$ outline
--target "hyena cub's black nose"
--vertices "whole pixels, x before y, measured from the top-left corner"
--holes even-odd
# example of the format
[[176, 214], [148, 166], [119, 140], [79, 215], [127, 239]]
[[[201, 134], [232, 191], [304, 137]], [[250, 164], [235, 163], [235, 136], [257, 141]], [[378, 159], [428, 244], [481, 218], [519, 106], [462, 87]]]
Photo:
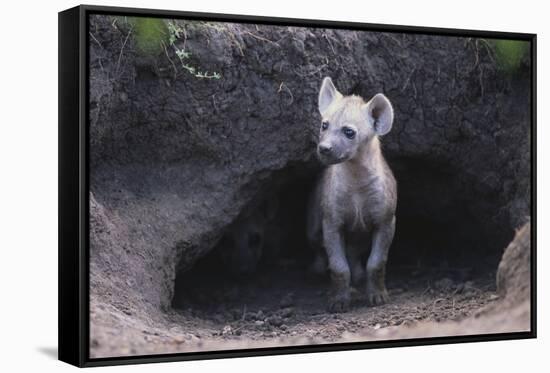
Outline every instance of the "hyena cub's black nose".
[[318, 149], [319, 153], [325, 155], [326, 155], [330, 154], [332, 150], [332, 146], [324, 144], [319, 144]]

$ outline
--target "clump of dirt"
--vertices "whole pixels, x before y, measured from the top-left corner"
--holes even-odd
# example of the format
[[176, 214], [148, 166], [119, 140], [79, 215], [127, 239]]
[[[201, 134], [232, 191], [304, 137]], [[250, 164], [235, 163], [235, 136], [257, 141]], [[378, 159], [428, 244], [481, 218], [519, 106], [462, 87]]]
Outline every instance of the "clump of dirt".
[[530, 243], [531, 237], [530, 232], [532, 224], [528, 223], [521, 228], [516, 234], [515, 238], [506, 249], [498, 267], [497, 278], [497, 288], [499, 295], [508, 299], [516, 303], [520, 303], [529, 299], [531, 292], [531, 248]]

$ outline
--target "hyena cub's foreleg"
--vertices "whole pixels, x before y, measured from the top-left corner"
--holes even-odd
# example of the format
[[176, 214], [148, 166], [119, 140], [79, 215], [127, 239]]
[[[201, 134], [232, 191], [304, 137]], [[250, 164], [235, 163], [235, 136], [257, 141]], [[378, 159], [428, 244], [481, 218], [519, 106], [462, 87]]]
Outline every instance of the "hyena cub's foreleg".
[[390, 246], [392, 242], [395, 230], [395, 216], [387, 223], [381, 225], [374, 230], [373, 234], [371, 251], [366, 266], [367, 279], [366, 290], [369, 303], [374, 305], [386, 303], [389, 299], [388, 293], [385, 286], [385, 269]]
[[350, 302], [350, 285], [351, 271], [346, 256], [343, 237], [338, 227], [333, 225], [329, 219], [323, 221], [323, 239], [328, 261], [328, 266], [331, 278], [331, 288], [329, 292], [329, 310], [332, 312], [343, 312], [347, 310]]

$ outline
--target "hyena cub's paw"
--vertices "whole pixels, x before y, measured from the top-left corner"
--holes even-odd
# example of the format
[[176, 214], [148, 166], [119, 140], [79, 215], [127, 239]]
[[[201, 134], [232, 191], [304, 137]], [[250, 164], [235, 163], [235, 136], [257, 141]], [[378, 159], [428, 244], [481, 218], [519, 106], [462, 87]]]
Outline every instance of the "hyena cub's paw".
[[389, 296], [387, 290], [384, 288], [380, 290], [368, 290], [367, 288], [367, 298], [369, 305], [374, 306], [381, 305], [386, 303], [389, 302]]
[[334, 313], [346, 312], [349, 310], [351, 298], [349, 289], [348, 291], [342, 291], [335, 294], [330, 297], [328, 301], [328, 308], [329, 312]]

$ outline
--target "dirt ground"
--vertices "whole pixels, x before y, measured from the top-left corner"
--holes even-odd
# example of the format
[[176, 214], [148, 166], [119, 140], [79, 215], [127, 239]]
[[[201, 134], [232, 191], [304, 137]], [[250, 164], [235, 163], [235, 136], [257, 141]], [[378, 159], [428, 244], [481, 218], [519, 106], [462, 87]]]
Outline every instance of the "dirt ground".
[[[424, 336], [437, 335], [467, 334], [473, 331], [466, 329], [445, 334], [449, 330], [443, 323], [460, 321], [472, 317], [479, 317], [488, 306], [498, 303], [499, 297], [496, 292], [494, 272], [470, 281], [462, 282], [453, 281], [452, 276], [442, 276], [440, 272], [411, 273], [409, 277], [389, 282], [390, 303], [375, 307], [368, 306], [360, 290], [355, 291], [353, 306], [350, 312], [337, 314], [326, 313], [326, 291], [328, 284], [326, 280], [304, 275], [295, 269], [290, 268], [277, 272], [265, 272], [253, 281], [237, 280], [214, 286], [195, 287], [187, 295], [183, 309], [167, 310], [165, 327], [134, 329], [132, 315], [118, 315], [119, 319], [116, 324], [124, 326], [99, 335], [91, 335], [92, 357], [154, 353], [181, 352], [320, 343], [334, 343], [361, 340], [392, 339], [396, 331], [400, 330], [396, 337], [408, 329], [413, 330], [427, 323], [443, 324], [441, 330], [424, 331]], [[517, 326], [504, 324], [489, 331], [498, 333], [504, 327], [514, 331]], [[114, 316], [112, 312], [92, 313], [92, 317]], [[121, 337], [127, 340], [127, 344], [119, 342]], [[440, 276], [437, 280], [430, 280], [436, 275]]]
[[405, 278], [390, 284], [391, 303], [377, 307], [369, 307], [361, 289], [354, 290], [354, 302], [352, 310], [344, 314], [331, 314], [326, 312], [327, 290], [329, 286], [327, 279], [316, 279], [292, 269], [288, 269], [280, 273], [267, 272], [259, 276], [252, 282], [246, 279], [213, 289], [197, 289], [198, 297], [191, 297], [196, 303], [192, 303], [181, 311], [186, 318], [196, 320], [189, 326], [201, 329], [206, 326], [213, 330], [210, 335], [201, 335], [208, 337], [220, 337], [224, 339], [246, 338], [252, 340], [266, 340], [276, 337], [300, 336], [317, 337], [329, 342], [334, 342], [341, 338], [344, 331], [356, 332], [364, 328], [378, 329], [390, 326], [408, 325], [421, 320], [432, 321], [455, 320], [470, 315], [488, 303], [497, 299], [494, 280], [489, 277], [464, 283], [455, 283], [450, 277], [444, 277], [434, 282], [429, 281], [429, 277], [415, 278], [411, 285]]
[[[252, 281], [231, 281], [206, 283], [201, 287], [191, 286], [183, 294], [183, 308], [170, 308], [159, 314], [161, 318], [152, 319], [150, 310], [134, 311], [117, 304], [99, 302], [100, 297], [92, 297], [90, 307], [91, 328], [90, 353], [91, 358], [134, 355], [223, 350], [397, 339], [530, 331], [531, 324], [530, 293], [531, 267], [530, 224], [520, 230], [505, 251], [496, 273], [489, 271], [465, 282], [456, 280], [456, 272], [444, 277], [441, 271], [401, 269], [402, 278], [390, 277], [388, 283], [391, 300], [387, 305], [368, 307], [358, 290], [351, 311], [343, 314], [330, 314], [326, 312], [326, 282], [289, 266], [273, 272], [264, 271]], [[121, 305], [128, 301], [122, 298]]]

